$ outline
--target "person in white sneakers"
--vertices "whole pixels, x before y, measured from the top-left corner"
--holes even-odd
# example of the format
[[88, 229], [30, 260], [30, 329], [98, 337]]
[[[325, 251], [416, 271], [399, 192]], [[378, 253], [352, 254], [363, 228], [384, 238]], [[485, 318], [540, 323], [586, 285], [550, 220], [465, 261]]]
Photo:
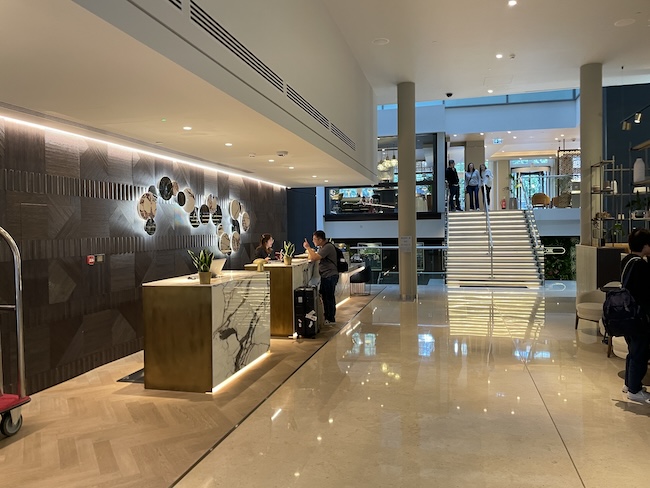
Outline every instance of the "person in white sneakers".
[[634, 229], [629, 236], [628, 242], [631, 253], [621, 261], [622, 270], [630, 260], [634, 259], [628, 269], [629, 276], [626, 286], [635, 301], [640, 307], [642, 315], [641, 325], [637, 333], [624, 336], [628, 346], [628, 354], [626, 358], [625, 381], [625, 389], [629, 400], [650, 405], [650, 395], [642, 385], [642, 381], [648, 370], [648, 362], [650, 355], [650, 265], [644, 258], [650, 255], [650, 229]]

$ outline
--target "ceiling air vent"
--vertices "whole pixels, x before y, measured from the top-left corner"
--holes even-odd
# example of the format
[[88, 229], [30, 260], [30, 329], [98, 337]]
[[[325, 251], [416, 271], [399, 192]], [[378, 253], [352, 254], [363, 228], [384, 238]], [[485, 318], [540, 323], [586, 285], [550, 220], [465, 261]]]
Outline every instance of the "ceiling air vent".
[[322, 114], [312, 105], [305, 99], [295, 90], [291, 86], [287, 85], [287, 97], [299, 106], [313, 118], [325, 127], [329, 129], [329, 122], [327, 118]]
[[213, 18], [196, 4], [196, 2], [190, 1], [190, 17], [192, 21], [209, 35], [219, 42], [228, 49], [241, 60], [280, 91], [283, 91], [283, 80], [242, 44]]
[[352, 149], [356, 151], [356, 143], [342, 131], [332, 123], [331, 128], [331, 132], [335, 135]]
[[170, 3], [180, 10], [182, 10], [182, 0], [168, 0]]

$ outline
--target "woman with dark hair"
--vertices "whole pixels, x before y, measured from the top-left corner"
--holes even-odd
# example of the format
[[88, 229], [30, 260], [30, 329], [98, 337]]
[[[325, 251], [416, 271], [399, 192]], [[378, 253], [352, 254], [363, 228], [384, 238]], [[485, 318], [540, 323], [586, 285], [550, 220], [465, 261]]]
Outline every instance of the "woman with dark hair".
[[268, 233], [263, 233], [261, 237], [259, 246], [255, 250], [255, 254], [254, 258], [259, 259], [274, 260], [276, 256], [272, 247], [274, 242], [272, 235]]
[[487, 206], [489, 209], [491, 201], [490, 196], [491, 189], [493, 185], [493, 175], [491, 171], [485, 164], [481, 164], [479, 168], [481, 190], [483, 195], [483, 200], [484, 206], [487, 201]]
[[[480, 181], [480, 176], [478, 170], [476, 170], [473, 163], [469, 163], [466, 170], [465, 177], [465, 189], [468, 194], [469, 202], [469, 210], [479, 210], [478, 194], [478, 190]], [[465, 210], [467, 210], [467, 201], [465, 205]]]

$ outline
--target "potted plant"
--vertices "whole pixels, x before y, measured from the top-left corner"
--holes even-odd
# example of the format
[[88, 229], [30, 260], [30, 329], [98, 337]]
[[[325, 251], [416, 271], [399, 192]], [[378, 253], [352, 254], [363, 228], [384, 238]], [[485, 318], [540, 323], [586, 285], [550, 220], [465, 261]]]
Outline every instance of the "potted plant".
[[197, 255], [191, 250], [187, 250], [198, 272], [200, 284], [210, 284], [211, 274], [210, 267], [214, 257], [213, 253], [206, 249], [204, 249]]
[[612, 243], [617, 243], [620, 238], [622, 238], [623, 232], [623, 227], [621, 222], [616, 222], [609, 231], [610, 239]]
[[648, 207], [648, 201], [644, 196], [643, 198], [639, 192], [635, 192], [634, 198], [625, 206], [630, 208], [631, 216], [638, 219], [647, 217]]
[[289, 241], [284, 241], [283, 244], [283, 260], [285, 265], [291, 265], [293, 254], [294, 256], [295, 249], [295, 245]]

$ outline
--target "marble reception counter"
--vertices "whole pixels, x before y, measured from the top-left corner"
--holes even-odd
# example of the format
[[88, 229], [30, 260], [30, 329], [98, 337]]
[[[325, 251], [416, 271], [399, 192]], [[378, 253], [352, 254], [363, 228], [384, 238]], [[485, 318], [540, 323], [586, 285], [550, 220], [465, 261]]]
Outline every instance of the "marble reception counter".
[[270, 285], [268, 272], [225, 271], [222, 276], [212, 279], [210, 285], [200, 285], [198, 280], [183, 276], [143, 284], [144, 348], [144, 366], [145, 388], [198, 392], [210, 391], [226, 379], [270, 350]]

